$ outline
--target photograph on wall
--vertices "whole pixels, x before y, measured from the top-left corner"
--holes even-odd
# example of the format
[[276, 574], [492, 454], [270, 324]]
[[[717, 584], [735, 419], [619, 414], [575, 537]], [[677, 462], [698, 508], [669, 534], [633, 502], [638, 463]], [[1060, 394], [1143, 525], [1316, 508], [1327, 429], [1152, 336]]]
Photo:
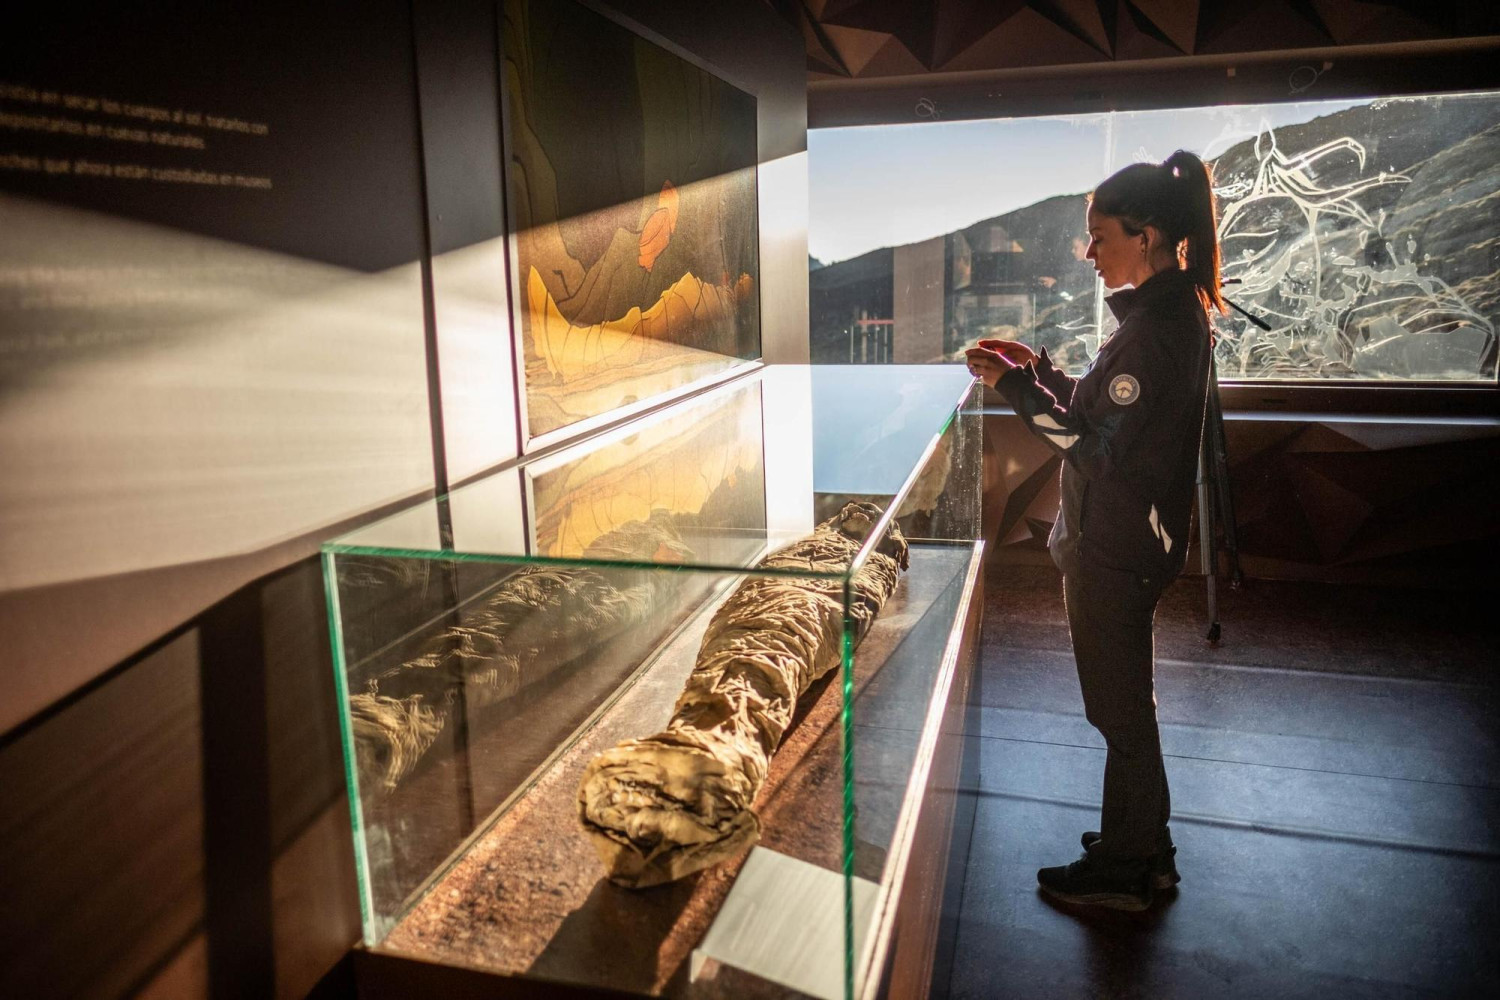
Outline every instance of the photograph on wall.
[[502, 26], [506, 190], [513, 242], [510, 266], [527, 441], [587, 422], [706, 379], [760, 355], [755, 99], [729, 83], [575, 2], [507, 0]]

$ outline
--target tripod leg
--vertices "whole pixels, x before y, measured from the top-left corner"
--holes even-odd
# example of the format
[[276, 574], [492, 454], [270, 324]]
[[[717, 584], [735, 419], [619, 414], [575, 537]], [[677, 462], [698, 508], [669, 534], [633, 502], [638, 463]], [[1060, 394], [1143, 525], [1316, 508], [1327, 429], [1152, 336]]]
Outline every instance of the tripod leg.
[[1243, 584], [1243, 576], [1239, 561], [1236, 521], [1227, 456], [1227, 444], [1221, 400], [1218, 389], [1216, 367], [1212, 367], [1208, 401], [1209, 427], [1205, 427], [1205, 439], [1211, 439], [1212, 446], [1210, 451], [1211, 465], [1210, 471], [1216, 500], [1216, 510], [1223, 533], [1223, 544], [1228, 558], [1231, 587], [1237, 589]]
[[1208, 442], [1205, 434], [1204, 446], [1200, 451], [1198, 466], [1197, 489], [1200, 535], [1200, 560], [1206, 583], [1209, 626], [1206, 638], [1211, 644], [1217, 645], [1220, 635], [1220, 625], [1218, 620], [1216, 584], [1217, 555], [1215, 547], [1214, 526], [1215, 506], [1212, 501], [1208, 473], [1209, 465], [1207, 460]]

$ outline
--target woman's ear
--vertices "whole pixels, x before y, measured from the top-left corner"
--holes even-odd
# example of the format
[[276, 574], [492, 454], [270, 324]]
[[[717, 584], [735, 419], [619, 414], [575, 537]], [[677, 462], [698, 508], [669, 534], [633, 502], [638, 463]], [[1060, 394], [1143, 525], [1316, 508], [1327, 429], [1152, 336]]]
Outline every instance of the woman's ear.
[[1154, 225], [1148, 224], [1143, 228], [1141, 235], [1144, 251], [1149, 254], [1165, 243], [1165, 238], [1161, 230]]

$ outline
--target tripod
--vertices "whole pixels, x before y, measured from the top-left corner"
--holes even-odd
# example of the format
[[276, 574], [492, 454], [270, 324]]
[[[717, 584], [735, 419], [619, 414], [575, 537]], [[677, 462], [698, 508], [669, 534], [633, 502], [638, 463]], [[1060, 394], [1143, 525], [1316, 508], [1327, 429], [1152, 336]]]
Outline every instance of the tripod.
[[[1204, 426], [1198, 464], [1197, 488], [1200, 534], [1200, 559], [1206, 583], [1209, 624], [1206, 639], [1216, 647], [1222, 635], [1217, 606], [1217, 581], [1218, 559], [1216, 523], [1222, 528], [1224, 549], [1228, 558], [1231, 589], [1238, 589], [1244, 581], [1239, 561], [1235, 514], [1227, 461], [1227, 449], [1216, 365], [1211, 352]], [[1268, 332], [1272, 329], [1267, 322], [1226, 298], [1225, 303], [1260, 329]], [[1229, 279], [1224, 284], [1239, 284], [1239, 279]]]
[[1221, 638], [1217, 601], [1218, 544], [1216, 524], [1222, 528], [1223, 546], [1228, 558], [1231, 588], [1238, 589], [1244, 581], [1239, 563], [1235, 515], [1227, 462], [1227, 450], [1216, 366], [1211, 359], [1202, 440], [1198, 462], [1197, 489], [1200, 535], [1200, 560], [1206, 583], [1209, 626], [1206, 638], [1215, 647]]

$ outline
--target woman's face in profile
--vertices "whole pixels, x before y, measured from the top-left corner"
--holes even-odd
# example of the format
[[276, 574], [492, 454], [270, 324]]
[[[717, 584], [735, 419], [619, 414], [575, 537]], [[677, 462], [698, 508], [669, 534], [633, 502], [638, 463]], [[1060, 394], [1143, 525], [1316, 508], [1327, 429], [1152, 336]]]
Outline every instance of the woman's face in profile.
[[1119, 218], [1098, 212], [1090, 205], [1087, 214], [1089, 241], [1085, 256], [1091, 262], [1107, 288], [1116, 289], [1128, 284], [1135, 284], [1145, 259], [1142, 250], [1141, 236], [1130, 236], [1124, 230]]

